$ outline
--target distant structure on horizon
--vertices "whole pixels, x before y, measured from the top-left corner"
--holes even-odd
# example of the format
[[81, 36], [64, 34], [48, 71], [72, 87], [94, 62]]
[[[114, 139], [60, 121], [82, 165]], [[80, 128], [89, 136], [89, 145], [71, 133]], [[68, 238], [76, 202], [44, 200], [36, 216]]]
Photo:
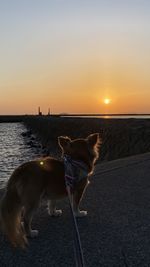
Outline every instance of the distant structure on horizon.
[[50, 107], [48, 110], [48, 114], [46, 115], [50, 116], [51, 115], [50, 111]]
[[[38, 115], [41, 116], [43, 115], [41, 109], [39, 105], [38, 110]], [[47, 115], [50, 116], [51, 115], [50, 108], [48, 108], [48, 112]]]
[[40, 107], [38, 107], [38, 115], [41, 116], [42, 114], [41, 109], [40, 111]]

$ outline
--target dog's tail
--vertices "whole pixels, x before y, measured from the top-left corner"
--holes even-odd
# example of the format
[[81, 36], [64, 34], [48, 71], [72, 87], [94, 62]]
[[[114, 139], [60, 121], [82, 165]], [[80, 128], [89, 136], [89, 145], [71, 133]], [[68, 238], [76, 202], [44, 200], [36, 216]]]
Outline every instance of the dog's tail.
[[1, 200], [0, 205], [0, 225], [2, 230], [7, 236], [11, 243], [16, 247], [18, 246], [24, 248], [27, 243], [27, 241], [23, 227], [21, 223], [21, 217], [22, 207], [21, 202], [16, 189], [14, 185], [12, 188], [8, 188]]

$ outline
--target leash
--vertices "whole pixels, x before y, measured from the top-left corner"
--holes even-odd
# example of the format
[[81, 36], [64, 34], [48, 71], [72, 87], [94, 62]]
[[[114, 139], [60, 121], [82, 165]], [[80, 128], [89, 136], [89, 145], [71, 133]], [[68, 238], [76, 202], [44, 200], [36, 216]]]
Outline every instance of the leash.
[[[71, 168], [72, 163], [75, 167], [76, 163], [79, 167], [79, 162], [77, 162], [73, 161], [70, 157], [66, 156], [64, 157], [65, 171], [65, 178], [66, 188], [68, 195], [69, 202], [71, 215], [72, 219], [73, 228], [74, 232], [74, 252], [76, 267], [85, 267], [83, 252], [81, 242], [80, 236], [77, 223], [76, 217], [74, 213], [72, 201], [71, 187], [72, 189], [75, 183], [76, 175], [74, 177], [74, 172], [72, 166]], [[86, 175], [82, 172], [82, 175]]]
[[72, 205], [72, 198], [70, 190], [70, 187], [68, 186], [66, 186], [67, 191], [69, 200], [71, 214], [72, 216], [72, 221], [74, 229], [74, 253], [75, 257], [76, 267], [85, 267], [83, 252], [81, 242], [80, 236], [77, 223], [76, 217], [75, 217]]

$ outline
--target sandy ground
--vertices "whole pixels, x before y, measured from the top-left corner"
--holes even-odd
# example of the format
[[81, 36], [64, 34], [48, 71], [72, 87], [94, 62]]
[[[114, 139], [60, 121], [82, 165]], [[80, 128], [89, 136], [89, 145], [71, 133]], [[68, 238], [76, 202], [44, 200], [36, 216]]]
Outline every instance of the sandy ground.
[[[96, 267], [100, 266], [107, 267], [118, 266], [146, 267], [150, 266], [150, 174], [150, 153], [131, 157], [125, 159], [112, 161], [107, 163], [98, 164], [95, 173], [91, 179], [91, 183], [88, 188], [84, 199], [80, 207], [88, 210], [88, 218], [78, 219], [78, 222], [86, 264], [87, 267]], [[74, 262], [73, 245], [73, 238], [71, 221], [69, 208], [67, 200], [57, 204], [59, 208], [63, 208], [64, 212], [61, 218], [50, 218], [46, 211], [45, 204], [40, 208], [34, 218], [33, 227], [39, 229], [39, 234], [38, 238], [29, 241], [29, 246], [24, 252], [19, 249], [13, 249], [2, 233], [0, 236], [0, 266], [21, 267], [33, 266], [40, 267], [44, 266], [61, 267], [68, 267], [75, 266]]]

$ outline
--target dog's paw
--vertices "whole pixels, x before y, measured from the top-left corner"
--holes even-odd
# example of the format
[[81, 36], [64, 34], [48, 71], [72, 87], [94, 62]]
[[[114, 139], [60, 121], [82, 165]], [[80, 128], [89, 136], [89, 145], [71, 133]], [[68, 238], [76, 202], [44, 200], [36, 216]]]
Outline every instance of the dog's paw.
[[52, 211], [48, 210], [48, 214], [53, 217], [60, 217], [62, 214], [62, 210], [56, 210]]
[[37, 237], [39, 232], [37, 231], [39, 230], [31, 230], [28, 236], [31, 238], [33, 238]]
[[87, 211], [77, 211], [79, 212], [74, 212], [75, 216], [78, 218], [79, 217], [83, 217], [87, 216]]

